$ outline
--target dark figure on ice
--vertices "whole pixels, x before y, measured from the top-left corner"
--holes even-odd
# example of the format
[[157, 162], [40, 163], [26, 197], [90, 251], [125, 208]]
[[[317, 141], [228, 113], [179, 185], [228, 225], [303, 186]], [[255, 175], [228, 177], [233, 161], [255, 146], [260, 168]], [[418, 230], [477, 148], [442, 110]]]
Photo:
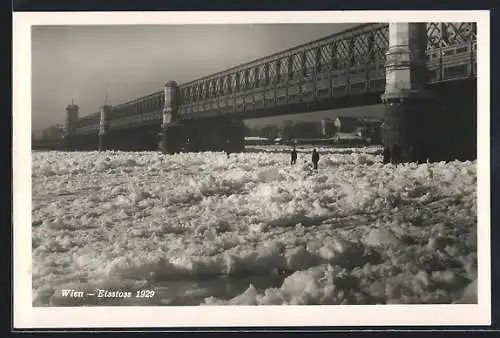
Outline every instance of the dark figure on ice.
[[230, 145], [229, 140], [226, 140], [225, 147], [225, 151], [227, 155], [227, 158], [231, 157], [230, 156]]
[[314, 148], [312, 153], [312, 157], [313, 167], [316, 171], [318, 167], [319, 158], [319, 154], [316, 149], [317, 148]]
[[291, 152], [291, 165], [293, 165], [296, 163], [297, 157], [297, 153], [296, 148], [294, 145], [293, 148]]

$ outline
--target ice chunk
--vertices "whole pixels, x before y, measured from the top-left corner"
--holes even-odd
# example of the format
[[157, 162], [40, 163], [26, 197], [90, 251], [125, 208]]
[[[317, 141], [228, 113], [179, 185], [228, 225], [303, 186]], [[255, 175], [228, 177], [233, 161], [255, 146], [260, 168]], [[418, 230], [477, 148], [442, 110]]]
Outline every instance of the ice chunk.
[[366, 246], [376, 247], [399, 246], [401, 242], [391, 231], [383, 228], [378, 229], [372, 229], [369, 233], [366, 239]]
[[256, 299], [257, 295], [257, 291], [254, 286], [250, 284], [247, 290], [243, 293], [233, 298], [229, 301], [229, 305], [257, 305]]
[[290, 250], [286, 254], [286, 260], [287, 268], [291, 270], [301, 270], [306, 269], [320, 262], [319, 257], [310, 254], [303, 246], [299, 246]]
[[462, 297], [457, 301], [454, 303], [461, 304], [475, 304], [478, 302], [477, 295], [477, 280], [475, 280], [469, 284], [464, 290]]

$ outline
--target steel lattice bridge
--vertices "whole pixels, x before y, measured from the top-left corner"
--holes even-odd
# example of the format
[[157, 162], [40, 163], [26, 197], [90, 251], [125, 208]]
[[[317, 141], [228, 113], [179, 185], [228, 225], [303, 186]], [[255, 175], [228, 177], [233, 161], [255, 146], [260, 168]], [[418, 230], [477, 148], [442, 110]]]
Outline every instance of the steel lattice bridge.
[[[476, 23], [369, 23], [210, 75], [179, 85], [173, 81], [167, 82], [163, 90], [116, 106], [105, 106], [98, 112], [78, 119], [78, 106], [68, 105], [66, 148], [90, 149], [99, 147], [98, 134], [101, 149], [133, 149], [130, 144], [135, 142], [137, 150], [157, 147], [159, 132], [163, 130], [164, 152], [175, 152], [186, 138], [194, 150], [216, 150], [230, 143], [236, 151], [241, 149], [241, 131], [233, 135], [239, 124], [234, 122], [243, 119], [374, 104], [384, 102], [391, 107], [386, 114], [386, 147], [389, 151], [396, 146], [401, 157], [415, 156], [418, 147], [415, 137], [411, 141], [396, 135], [417, 133], [416, 129], [432, 124], [435, 129], [450, 124], [450, 118], [466, 120], [466, 114], [437, 114], [445, 108], [463, 110], [468, 106], [475, 106], [476, 57]], [[401, 118], [400, 109], [407, 111], [404, 115], [413, 116], [417, 105], [422, 115], [435, 115], [425, 119]], [[469, 103], [452, 104], [467, 96]], [[421, 110], [428, 110], [431, 101], [433, 114]], [[431, 127], [429, 135], [439, 133]], [[147, 147], [143, 141], [152, 137]], [[408, 124], [413, 126], [412, 131], [407, 129]], [[417, 102], [426, 102], [426, 109], [421, 104]], [[427, 152], [421, 156], [432, 156]], [[404, 107], [411, 104], [411, 110]], [[405, 149], [414, 154], [406, 154]]]

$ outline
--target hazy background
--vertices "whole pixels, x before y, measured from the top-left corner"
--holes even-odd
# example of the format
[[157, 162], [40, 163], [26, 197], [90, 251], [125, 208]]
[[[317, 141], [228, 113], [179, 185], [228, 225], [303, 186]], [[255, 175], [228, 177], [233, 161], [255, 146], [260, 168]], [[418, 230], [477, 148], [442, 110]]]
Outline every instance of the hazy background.
[[[80, 117], [97, 111], [104, 102], [104, 88], [107, 88], [107, 103], [114, 105], [161, 90], [166, 79], [183, 83], [316, 39], [353, 27], [359, 24], [246, 24], [226, 25], [185, 25], [55, 26], [32, 26], [32, 129], [36, 131], [56, 123], [64, 122], [66, 105], [70, 103], [73, 95], [76, 104], [80, 105]], [[343, 109], [355, 115], [377, 115], [382, 113], [382, 106]], [[291, 117], [284, 116], [248, 121], [250, 125], [261, 125], [269, 123], [278, 123]], [[316, 119], [331, 115], [331, 111], [293, 116], [293, 120]]]

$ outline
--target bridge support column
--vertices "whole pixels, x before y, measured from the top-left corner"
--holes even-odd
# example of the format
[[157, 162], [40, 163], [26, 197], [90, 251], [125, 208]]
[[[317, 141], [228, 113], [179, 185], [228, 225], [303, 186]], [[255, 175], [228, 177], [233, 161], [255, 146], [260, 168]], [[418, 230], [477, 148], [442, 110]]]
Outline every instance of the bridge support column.
[[110, 147], [109, 140], [109, 134], [105, 133], [106, 134], [99, 134], [98, 137], [98, 149], [99, 151], [103, 151], [111, 149]]
[[108, 128], [109, 124], [108, 118], [109, 116], [110, 107], [107, 105], [105, 105], [100, 108], [100, 125], [98, 137], [98, 149], [99, 151], [103, 151], [109, 149], [110, 145], [109, 138], [110, 137]]
[[433, 146], [426, 139], [425, 131], [429, 124], [429, 95], [427, 90], [428, 76], [428, 71], [425, 64], [426, 56], [425, 52], [427, 35], [425, 23], [389, 23], [389, 49], [386, 55], [386, 83], [385, 92], [382, 96], [382, 100], [385, 104], [384, 129], [384, 163], [390, 162], [394, 163], [420, 161], [425, 161], [428, 157], [429, 147]]
[[61, 145], [62, 149], [67, 150], [74, 150], [78, 146], [75, 141], [76, 137], [76, 129], [78, 121], [78, 117], [79, 107], [73, 103], [66, 107], [66, 117], [64, 135], [62, 139]]
[[164, 98], [163, 118], [162, 129], [161, 146], [163, 154], [172, 154], [181, 151], [181, 147], [183, 142], [182, 131], [183, 133], [183, 125], [177, 122], [179, 117], [178, 114], [179, 101], [178, 86], [175, 81], [167, 81], [164, 86]]
[[167, 125], [162, 125], [162, 136], [161, 140], [162, 152], [165, 154], [172, 154], [181, 152], [183, 144], [184, 125], [178, 123], [170, 123]]

